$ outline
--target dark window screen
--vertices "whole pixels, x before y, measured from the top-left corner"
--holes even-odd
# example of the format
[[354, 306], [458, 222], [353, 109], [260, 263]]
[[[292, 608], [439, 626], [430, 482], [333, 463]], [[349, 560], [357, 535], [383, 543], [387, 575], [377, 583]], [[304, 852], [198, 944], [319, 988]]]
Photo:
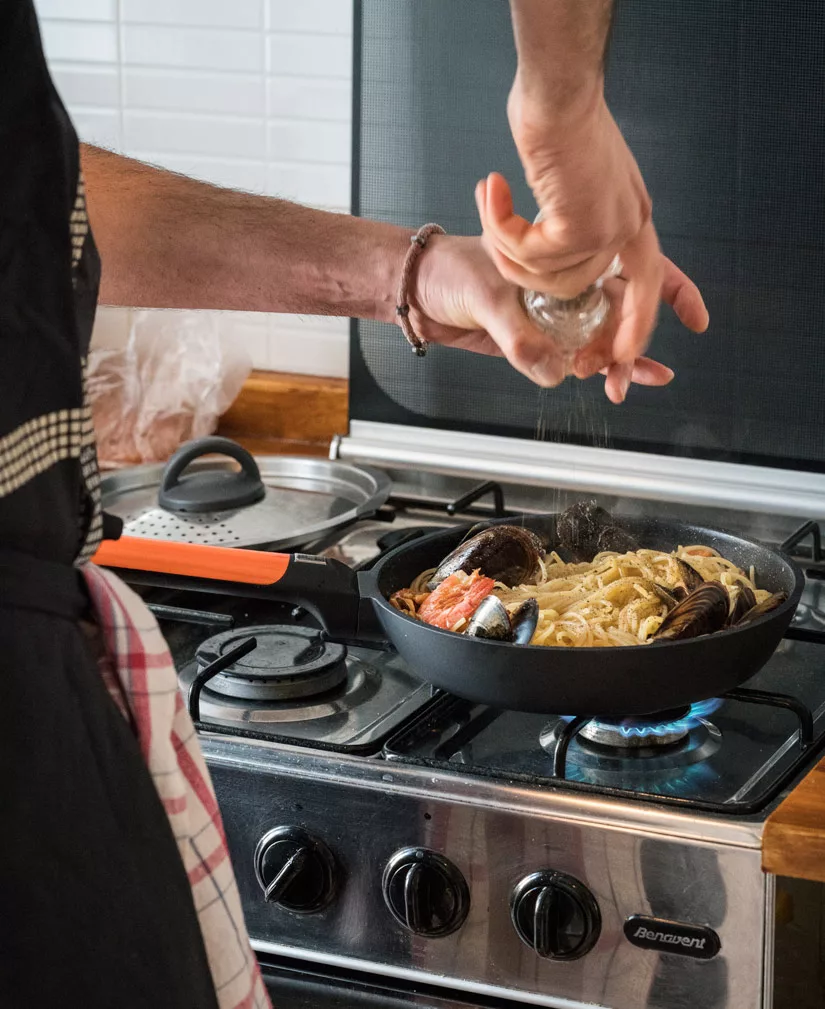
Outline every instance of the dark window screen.
[[[433, 347], [425, 359], [416, 359], [395, 327], [367, 322], [352, 325], [351, 416], [357, 419], [474, 431], [825, 471], [825, 2], [816, 0], [617, 0], [607, 79], [608, 101], [648, 181], [662, 247], [704, 290], [712, 325], [707, 335], [690, 335], [664, 307], [654, 340], [655, 356], [675, 369], [678, 377], [666, 390], [633, 389], [623, 408], [606, 401], [600, 377], [583, 383], [572, 380], [544, 395], [501, 360]], [[516, 63], [506, 0], [360, 0], [356, 13], [354, 196], [356, 213], [415, 228], [432, 219], [452, 233], [478, 234], [473, 185], [491, 170], [501, 170], [512, 183], [519, 211], [530, 218], [536, 212], [509, 134], [504, 106]]]

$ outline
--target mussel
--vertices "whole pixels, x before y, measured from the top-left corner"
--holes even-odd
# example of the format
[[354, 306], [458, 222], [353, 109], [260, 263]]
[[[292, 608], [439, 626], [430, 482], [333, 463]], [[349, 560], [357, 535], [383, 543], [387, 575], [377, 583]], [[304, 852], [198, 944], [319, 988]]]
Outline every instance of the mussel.
[[568, 508], [558, 516], [556, 527], [559, 544], [566, 551], [570, 553], [576, 562], [591, 561], [598, 553], [607, 551], [623, 553], [638, 550], [638, 544], [633, 537], [618, 525], [610, 514], [593, 501], [576, 503]]
[[703, 582], [667, 614], [653, 638], [657, 641], [672, 641], [692, 638], [712, 633], [723, 628], [728, 618], [730, 603], [727, 591], [720, 582]]
[[496, 595], [488, 595], [481, 603], [471, 617], [465, 633], [469, 636], [501, 641], [507, 641], [522, 645], [529, 644], [537, 626], [539, 611], [538, 602], [534, 599], [527, 599], [510, 614]]
[[677, 584], [678, 597], [684, 598], [689, 595], [704, 583], [704, 579], [700, 573], [690, 564], [679, 557], [674, 558], [676, 566], [679, 572], [679, 580]]
[[622, 554], [636, 551], [640, 546], [632, 535], [616, 524], [603, 527], [597, 538], [597, 549], [595, 553], [609, 552]]
[[755, 594], [748, 585], [738, 584], [731, 587], [729, 591], [731, 602], [728, 623], [731, 626], [738, 624], [742, 619], [751, 609], [757, 605]]
[[778, 608], [788, 598], [784, 592], [778, 592], [769, 596], [761, 602], [750, 608], [737, 622], [737, 627], [751, 622]]
[[477, 569], [484, 575], [511, 587], [528, 582], [537, 572], [544, 545], [536, 534], [525, 528], [508, 525], [493, 525], [465, 540], [442, 561], [427, 585], [428, 590], [432, 591], [448, 576], [458, 571], [469, 573]]
[[652, 585], [653, 590], [659, 599], [666, 605], [668, 612], [678, 605], [679, 599], [669, 587], [653, 582]]

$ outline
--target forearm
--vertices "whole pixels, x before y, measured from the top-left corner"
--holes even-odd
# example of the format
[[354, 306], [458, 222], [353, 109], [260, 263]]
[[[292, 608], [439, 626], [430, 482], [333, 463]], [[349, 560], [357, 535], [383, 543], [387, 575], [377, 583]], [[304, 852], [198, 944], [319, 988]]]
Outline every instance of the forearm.
[[514, 34], [518, 58], [517, 82], [524, 99], [542, 103], [546, 112], [556, 112], [562, 117], [570, 111], [575, 113], [599, 100], [603, 87], [604, 58], [610, 29], [613, 0], [510, 0]]
[[101, 293], [102, 303], [147, 307], [240, 310], [394, 319], [394, 291], [409, 242], [409, 232], [403, 228], [315, 210], [281, 200], [229, 191], [183, 177], [84, 144], [81, 149], [90, 221], [103, 262]]

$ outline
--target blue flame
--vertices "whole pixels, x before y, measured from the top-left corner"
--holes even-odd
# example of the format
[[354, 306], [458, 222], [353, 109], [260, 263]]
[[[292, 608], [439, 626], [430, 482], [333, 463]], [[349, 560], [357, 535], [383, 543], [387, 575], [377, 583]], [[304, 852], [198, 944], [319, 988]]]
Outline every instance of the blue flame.
[[[596, 718], [592, 720], [598, 724], [607, 725], [617, 730], [626, 738], [641, 738], [660, 737], [687, 733], [716, 711], [722, 705], [722, 700], [717, 697], [693, 703], [686, 714], [680, 718], [664, 722], [646, 721], [645, 715], [620, 720]], [[570, 722], [573, 716], [562, 716], [564, 721]]]
[[721, 699], [711, 698], [692, 704], [688, 712], [681, 718], [666, 722], [645, 722], [643, 717], [618, 724], [618, 729], [625, 738], [638, 738], [659, 737], [688, 732], [699, 724], [700, 720], [713, 714], [721, 705]]

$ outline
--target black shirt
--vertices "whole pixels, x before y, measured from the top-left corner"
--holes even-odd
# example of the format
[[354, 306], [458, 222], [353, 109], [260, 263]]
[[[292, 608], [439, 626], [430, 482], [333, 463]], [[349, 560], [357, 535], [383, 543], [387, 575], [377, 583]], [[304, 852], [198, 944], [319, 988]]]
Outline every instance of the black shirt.
[[88, 223], [77, 138], [47, 70], [31, 0], [0, 0], [0, 546], [67, 563], [91, 555], [101, 536], [99, 481], [90, 413], [84, 392], [83, 370], [94, 318], [100, 272], [99, 260]]

